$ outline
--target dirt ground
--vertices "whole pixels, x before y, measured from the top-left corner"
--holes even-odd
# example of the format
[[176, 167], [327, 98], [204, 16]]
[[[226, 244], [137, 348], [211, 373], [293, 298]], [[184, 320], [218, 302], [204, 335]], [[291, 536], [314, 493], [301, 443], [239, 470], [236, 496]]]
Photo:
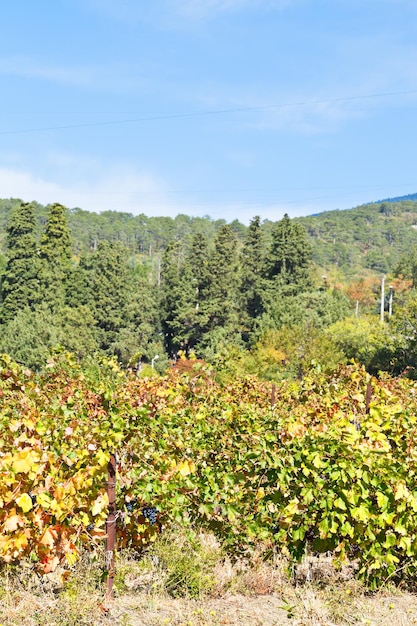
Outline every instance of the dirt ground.
[[76, 593], [71, 597], [65, 597], [24, 593], [0, 598], [0, 626], [101, 626], [105, 625], [130, 626], [349, 626], [409, 626], [417, 624], [417, 595], [395, 591], [389, 593], [379, 592], [373, 595], [352, 592], [349, 588], [336, 587], [332, 589], [321, 589], [308, 584], [285, 592], [286, 596], [275, 593], [259, 595], [226, 594], [220, 597], [195, 600], [180, 598], [171, 598], [162, 594], [153, 595], [138, 591], [122, 594], [108, 605], [103, 606], [103, 596], [99, 594], [84, 594]]
[[397, 626], [410, 626], [417, 623], [417, 596], [399, 593], [391, 594], [378, 593], [377, 595], [353, 597], [348, 593], [344, 599], [342, 592], [333, 597], [328, 592], [322, 593], [312, 588], [305, 587], [295, 591], [293, 597], [287, 598], [271, 595], [251, 597], [240, 595], [233, 595], [220, 598], [201, 601], [192, 601], [181, 599], [148, 598], [140, 595], [129, 595], [115, 600], [108, 617], [115, 623], [127, 626], [290, 626], [332, 626], [336, 625]]

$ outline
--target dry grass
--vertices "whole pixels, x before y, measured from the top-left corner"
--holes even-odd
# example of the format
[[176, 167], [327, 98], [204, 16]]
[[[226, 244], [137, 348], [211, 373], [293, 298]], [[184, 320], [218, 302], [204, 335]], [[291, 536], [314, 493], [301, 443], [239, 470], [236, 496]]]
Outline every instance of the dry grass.
[[190, 542], [182, 535], [164, 537], [147, 555], [140, 559], [130, 554], [118, 555], [115, 599], [106, 611], [102, 605], [104, 594], [100, 561], [85, 555], [74, 568], [65, 586], [61, 585], [59, 573], [40, 579], [28, 569], [5, 568], [0, 575], [0, 626], [100, 626], [104, 624], [131, 626], [301, 626], [410, 626], [417, 623], [417, 596], [392, 589], [368, 595], [363, 587], [355, 581], [352, 567], [336, 572], [329, 559], [307, 559], [293, 572], [292, 581], [288, 577], [288, 564], [274, 554], [254, 553], [250, 561], [233, 561], [224, 557], [217, 542], [210, 536], [202, 535]]

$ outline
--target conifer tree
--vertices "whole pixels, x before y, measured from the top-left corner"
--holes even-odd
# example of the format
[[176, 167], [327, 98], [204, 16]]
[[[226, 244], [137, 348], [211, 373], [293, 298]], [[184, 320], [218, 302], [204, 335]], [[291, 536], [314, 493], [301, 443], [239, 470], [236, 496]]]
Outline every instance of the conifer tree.
[[184, 265], [180, 243], [172, 240], [168, 245], [162, 258], [161, 275], [161, 318], [167, 352], [173, 357], [180, 349], [187, 350], [190, 327], [193, 323], [189, 316], [190, 310], [193, 306], [194, 293], [188, 264]]
[[204, 300], [202, 304], [202, 312], [206, 319], [206, 332], [210, 332], [219, 327], [225, 328], [236, 327], [238, 323], [237, 289], [238, 285], [238, 264], [236, 236], [229, 225], [223, 225], [218, 231], [215, 241], [215, 247], [208, 264], [208, 283], [204, 293]]
[[188, 256], [187, 261], [189, 268], [188, 272], [194, 291], [193, 305], [196, 312], [199, 311], [202, 299], [207, 291], [209, 280], [209, 252], [207, 239], [203, 234], [197, 233], [193, 238], [189, 255]]
[[299, 224], [291, 220], [287, 213], [282, 220], [277, 222], [272, 232], [272, 244], [265, 264], [266, 276], [269, 280], [274, 282], [276, 287], [280, 288], [283, 293], [289, 293], [293, 294], [310, 288], [311, 284], [310, 270], [311, 256], [311, 247], [307, 240], [305, 229]]
[[65, 304], [68, 281], [68, 277], [71, 270], [71, 257], [72, 249], [70, 232], [67, 219], [67, 209], [60, 204], [55, 203], [49, 207], [49, 212], [44, 232], [42, 235], [40, 244], [41, 272], [41, 290], [43, 301], [50, 307], [53, 312], [58, 312]]
[[241, 312], [242, 314], [241, 322], [243, 330], [243, 336], [246, 341], [253, 328], [254, 322], [261, 314], [263, 310], [262, 296], [263, 288], [263, 278], [262, 274], [264, 262], [264, 248], [260, 221], [260, 217], [256, 216], [252, 220], [248, 229], [245, 242], [240, 257], [241, 272], [240, 289]]
[[6, 322], [15, 317], [18, 311], [26, 307], [32, 308], [39, 300], [39, 261], [35, 230], [36, 223], [33, 207], [30, 203], [23, 203], [12, 210], [7, 229], [7, 237], [8, 259], [2, 280], [1, 289], [1, 321]]
[[98, 331], [100, 348], [107, 352], [112, 352], [112, 346], [118, 339], [118, 333], [128, 324], [128, 307], [131, 296], [129, 287], [128, 254], [127, 248], [118, 242], [101, 241], [98, 246], [96, 252], [81, 260], [80, 265], [85, 281], [83, 300], [82, 304], [88, 305], [94, 315]]
[[129, 292], [125, 313], [126, 324], [120, 330], [115, 341], [112, 346], [112, 350], [117, 356], [120, 362], [135, 367], [141, 362], [150, 362], [155, 355], [159, 355], [159, 363], [163, 362], [164, 350], [161, 329], [157, 286], [149, 281], [149, 272], [150, 268], [143, 264], [135, 264], [129, 268], [128, 286]]

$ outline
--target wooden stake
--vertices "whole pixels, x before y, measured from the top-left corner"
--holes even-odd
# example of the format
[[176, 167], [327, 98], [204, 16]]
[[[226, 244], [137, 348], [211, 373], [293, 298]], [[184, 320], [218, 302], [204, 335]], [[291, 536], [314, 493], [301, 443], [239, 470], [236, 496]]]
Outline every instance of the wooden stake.
[[105, 559], [105, 564], [107, 572], [107, 578], [106, 601], [111, 602], [114, 597], [113, 584], [114, 586], [115, 564], [116, 525], [117, 518], [116, 505], [116, 456], [113, 452], [108, 463], [108, 474], [107, 491], [109, 504], [108, 507], [108, 516], [106, 522], [106, 536]]
[[366, 414], [369, 414], [370, 410], [370, 404], [372, 397], [372, 387], [371, 383], [369, 383], [367, 384], [366, 393]]

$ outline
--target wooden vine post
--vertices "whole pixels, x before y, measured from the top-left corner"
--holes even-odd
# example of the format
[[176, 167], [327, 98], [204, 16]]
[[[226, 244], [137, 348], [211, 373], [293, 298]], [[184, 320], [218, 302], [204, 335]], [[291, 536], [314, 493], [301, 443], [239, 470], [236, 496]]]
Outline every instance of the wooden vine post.
[[367, 384], [366, 393], [366, 401], [365, 399], [366, 407], [366, 414], [369, 414], [370, 410], [370, 405], [372, 398], [372, 387], [371, 383], [369, 383]]
[[114, 597], [114, 593], [113, 589], [115, 572], [115, 554], [117, 513], [116, 506], [116, 472], [117, 470], [115, 453], [111, 453], [108, 465], [108, 479], [107, 483], [108, 505], [108, 514], [106, 522], [106, 535], [105, 558], [105, 563], [107, 575], [106, 601], [111, 602]]

